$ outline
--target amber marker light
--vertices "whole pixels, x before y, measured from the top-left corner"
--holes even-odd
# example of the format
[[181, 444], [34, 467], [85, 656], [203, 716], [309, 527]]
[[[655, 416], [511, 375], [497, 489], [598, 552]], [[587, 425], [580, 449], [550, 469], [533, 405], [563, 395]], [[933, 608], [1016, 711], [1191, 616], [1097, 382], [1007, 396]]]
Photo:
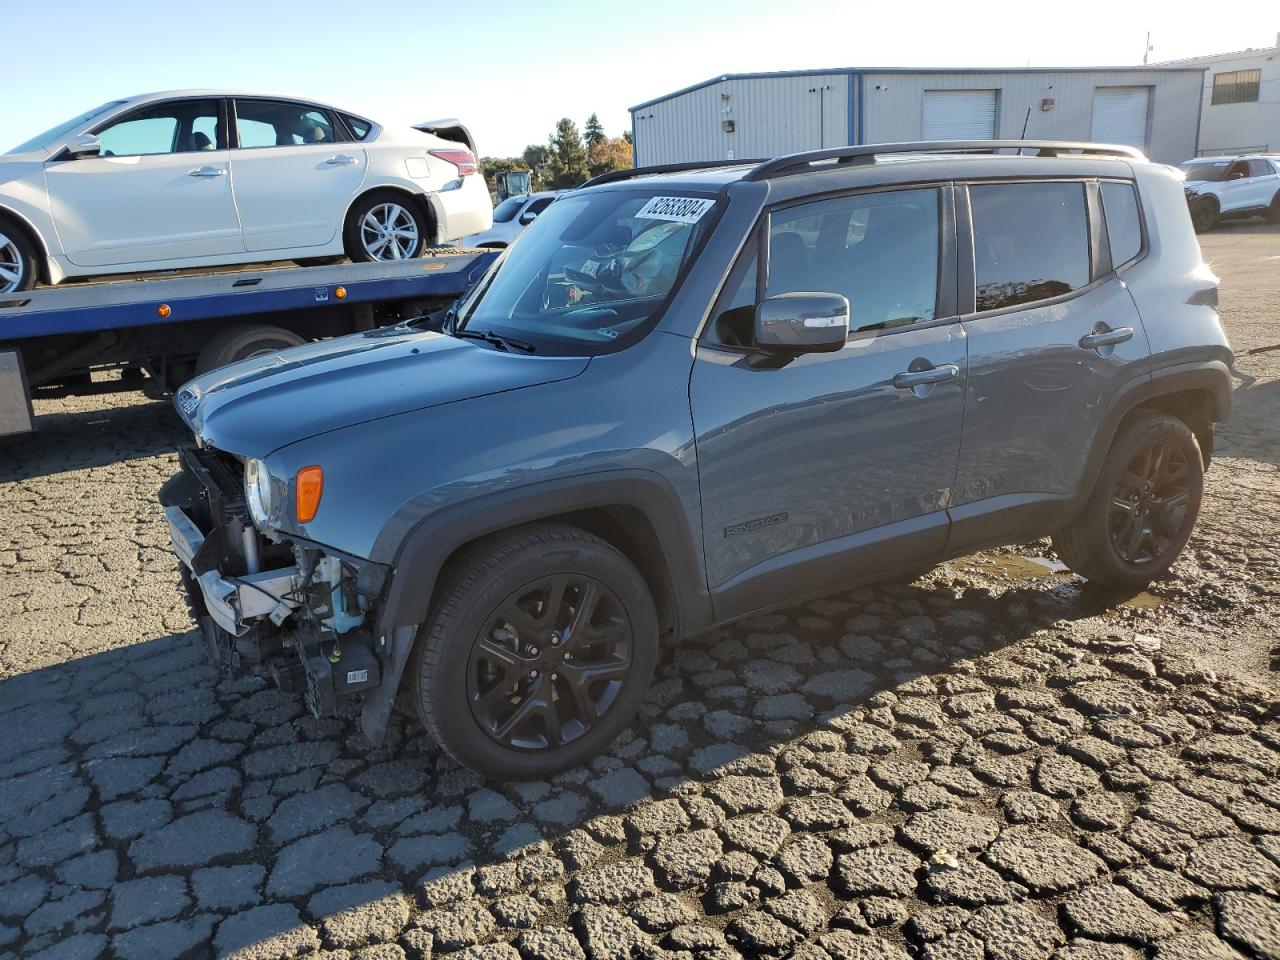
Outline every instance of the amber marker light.
[[316, 515], [323, 491], [323, 471], [320, 466], [312, 465], [300, 469], [296, 475], [295, 512], [297, 521], [301, 523], [311, 522]]
[[347, 289], [343, 286], [338, 286], [335, 290], [335, 297], [338, 299], [345, 299], [347, 295]]
[[168, 318], [172, 312], [171, 307], [167, 304], [163, 303], [157, 306], [156, 311], [157, 315], [162, 318]]

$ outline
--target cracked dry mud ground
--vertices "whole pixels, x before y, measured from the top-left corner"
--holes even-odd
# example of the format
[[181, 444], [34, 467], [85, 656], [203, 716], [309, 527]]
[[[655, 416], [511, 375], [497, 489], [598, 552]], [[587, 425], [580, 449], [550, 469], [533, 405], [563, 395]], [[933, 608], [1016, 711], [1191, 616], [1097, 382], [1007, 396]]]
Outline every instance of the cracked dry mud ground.
[[308, 720], [298, 702], [253, 679], [220, 679], [192, 645], [154, 492], [173, 468], [172, 445], [182, 434], [164, 406], [125, 397], [40, 402], [41, 435], [0, 442], [0, 905], [0, 957], [285, 957], [299, 955], [527, 960], [729, 960], [736, 957], [1127, 960], [1280, 957], [1280, 727], [1271, 658], [1280, 586], [1280, 352], [1245, 356], [1246, 349], [1280, 341], [1280, 229], [1248, 225], [1206, 236], [1204, 252], [1224, 279], [1223, 314], [1240, 356], [1236, 418], [1222, 429], [1201, 525], [1174, 577], [1133, 598], [1100, 594], [1021, 558], [1048, 551], [1047, 542], [963, 559], [920, 576], [848, 592], [698, 637], [670, 652], [641, 717], [606, 757], [550, 782], [510, 786], [482, 782], [449, 762], [410, 719], [396, 718], [389, 748], [370, 755], [356, 748], [350, 722]]

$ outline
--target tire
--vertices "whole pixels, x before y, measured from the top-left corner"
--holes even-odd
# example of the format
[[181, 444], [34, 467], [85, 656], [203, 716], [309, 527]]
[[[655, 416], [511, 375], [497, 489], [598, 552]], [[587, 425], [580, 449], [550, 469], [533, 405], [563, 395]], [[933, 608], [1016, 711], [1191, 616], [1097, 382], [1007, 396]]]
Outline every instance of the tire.
[[36, 250], [24, 232], [9, 220], [0, 217], [0, 294], [23, 292], [33, 289], [38, 279], [39, 265]]
[[[378, 190], [358, 199], [349, 212], [343, 230], [344, 249], [348, 258], [354, 262], [379, 262], [411, 259], [421, 255], [431, 239], [427, 218], [418, 200], [403, 193]], [[387, 231], [388, 222], [394, 229], [394, 234]]]
[[198, 355], [195, 372], [199, 374], [244, 359], [276, 352], [305, 342], [300, 336], [283, 328], [267, 325], [254, 325], [229, 328], [218, 333], [205, 344]]
[[[418, 716], [433, 737], [456, 761], [484, 776], [499, 780], [539, 780], [583, 763], [606, 748], [633, 717], [649, 687], [658, 655], [658, 623], [654, 603], [644, 578], [629, 560], [610, 544], [577, 528], [541, 523], [484, 539], [460, 558], [443, 584], [429, 619], [420, 631], [407, 675]], [[595, 598], [585, 630], [572, 622], [583, 595]], [[548, 611], [556, 584], [561, 583], [561, 602]], [[586, 684], [574, 685], [574, 677], [586, 678]]]
[[1196, 233], [1205, 233], [1211, 231], [1219, 222], [1219, 209], [1216, 201], [1208, 198], [1203, 198], [1197, 201], [1192, 211], [1192, 220]]
[[1264, 215], [1267, 222], [1273, 224], [1280, 224], [1280, 190], [1276, 194], [1272, 199]]
[[1171, 416], [1153, 413], [1139, 417], [1121, 429], [1107, 455], [1091, 495], [1079, 517], [1053, 535], [1053, 543], [1062, 561], [1082, 577], [1106, 586], [1126, 589], [1141, 588], [1168, 571], [1187, 543], [1195, 523], [1203, 494], [1203, 459], [1197, 439], [1187, 424]]

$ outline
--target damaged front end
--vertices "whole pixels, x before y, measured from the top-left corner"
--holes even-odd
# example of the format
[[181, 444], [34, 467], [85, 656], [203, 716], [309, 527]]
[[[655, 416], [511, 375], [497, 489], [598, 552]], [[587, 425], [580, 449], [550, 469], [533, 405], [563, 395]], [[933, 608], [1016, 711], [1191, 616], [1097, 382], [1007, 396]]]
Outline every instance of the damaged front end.
[[356, 706], [380, 685], [384, 672], [376, 630], [377, 608], [388, 574], [387, 567], [257, 527], [251, 508], [254, 486], [241, 459], [209, 448], [186, 447], [179, 451], [181, 470], [165, 483], [159, 494], [191, 608], [211, 660], [225, 669], [268, 673], [283, 690], [304, 694], [309, 710], [317, 717], [330, 716]]

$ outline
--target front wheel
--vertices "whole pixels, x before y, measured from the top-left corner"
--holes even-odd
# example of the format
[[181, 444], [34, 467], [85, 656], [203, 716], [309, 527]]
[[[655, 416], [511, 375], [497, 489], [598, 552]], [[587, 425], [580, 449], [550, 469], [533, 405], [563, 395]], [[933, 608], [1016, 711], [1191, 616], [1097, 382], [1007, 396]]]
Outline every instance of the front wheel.
[[37, 263], [36, 254], [31, 244], [23, 233], [7, 221], [0, 219], [0, 294], [22, 292], [34, 288], [37, 278]]
[[197, 358], [195, 370], [199, 374], [237, 361], [270, 354], [304, 343], [304, 339], [289, 330], [271, 325], [246, 325], [226, 329], [213, 336], [202, 348]]
[[1192, 219], [1194, 228], [1197, 233], [1207, 233], [1217, 225], [1219, 217], [1219, 211], [1215, 201], [1203, 199], [1196, 203], [1192, 213]]
[[444, 585], [429, 621], [420, 632], [409, 671], [418, 715], [437, 742], [458, 762], [489, 778], [501, 780], [541, 779], [581, 764], [606, 748], [634, 715], [649, 686], [657, 658], [658, 632], [656, 610], [644, 578], [620, 551], [599, 538], [573, 527], [545, 523], [489, 538], [464, 555]]
[[1184, 422], [1168, 415], [1153, 414], [1134, 420], [1118, 434], [1100, 472], [1094, 490], [1080, 515], [1070, 525], [1054, 534], [1053, 543], [1063, 561], [1075, 572], [1094, 582], [1118, 588], [1141, 588], [1168, 570], [1186, 545], [1198, 515], [1203, 492], [1203, 459], [1194, 433]]
[[429, 241], [427, 219], [415, 199], [396, 192], [376, 192], [358, 200], [349, 212], [343, 233], [345, 251], [349, 259], [358, 262], [373, 262], [396, 261], [419, 257]]

